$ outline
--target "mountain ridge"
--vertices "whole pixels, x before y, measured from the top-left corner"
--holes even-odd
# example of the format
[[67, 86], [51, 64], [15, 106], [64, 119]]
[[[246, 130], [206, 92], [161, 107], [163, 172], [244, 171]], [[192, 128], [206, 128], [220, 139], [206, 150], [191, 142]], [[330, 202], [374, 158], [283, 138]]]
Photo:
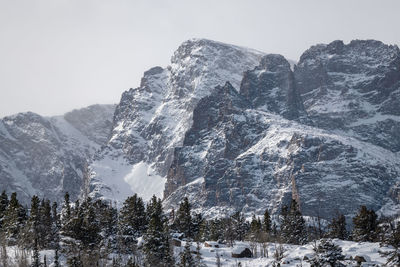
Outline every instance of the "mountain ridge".
[[[237, 211], [260, 214], [266, 209], [276, 213], [293, 198], [298, 198], [303, 214], [310, 216], [321, 216], [327, 219], [337, 210], [351, 218], [360, 205], [366, 205], [384, 215], [398, 213], [400, 200], [400, 53], [398, 46], [391, 46], [375, 40], [354, 40], [347, 44], [340, 41], [316, 45], [306, 50], [294, 66], [280, 54], [267, 54], [254, 50], [205, 39], [191, 39], [179, 46], [167, 67], [155, 67], [145, 71], [139, 87], [129, 89], [122, 94], [119, 104], [114, 107], [76, 110], [59, 117], [45, 118], [31, 114], [32, 119], [13, 117], [0, 121], [0, 170], [5, 184], [14, 176], [7, 169], [24, 170], [24, 164], [29, 168], [40, 162], [30, 162], [25, 150], [17, 144], [22, 139], [34, 151], [34, 143], [38, 141], [46, 153], [53, 156], [54, 173], [66, 171], [71, 174], [70, 185], [60, 186], [58, 193], [72, 189], [72, 194], [121, 202], [136, 192], [146, 200], [154, 194], [164, 198], [164, 206], [174, 210], [184, 196], [188, 196], [196, 208], [210, 217]], [[4, 121], [20, 122], [23, 130], [5, 125]], [[56, 176], [59, 183], [65, 175], [48, 175], [49, 181]], [[20, 159], [14, 164], [10, 159], [16, 155]], [[86, 141], [78, 140], [76, 130]], [[29, 188], [28, 182], [25, 191], [32, 193]], [[16, 177], [24, 176], [15, 172]]]
[[[319, 190], [324, 198], [324, 182], [333, 183], [333, 188], [324, 201], [328, 204], [338, 196], [345, 197], [341, 191], [360, 199], [337, 209], [349, 216], [354, 213], [360, 204], [364, 203], [378, 210], [390, 202], [392, 206], [397, 203], [396, 184], [399, 177], [398, 155], [394, 149], [389, 153], [376, 152], [389, 147], [371, 138], [365, 138], [344, 124], [335, 124], [338, 120], [355, 122], [357, 118], [365, 129], [363, 113], [357, 112], [357, 103], [368, 103], [369, 99], [356, 95], [361, 83], [353, 78], [369, 69], [362, 84], [373, 87], [368, 82], [376, 83], [374, 77], [389, 75], [395, 87], [397, 75], [391, 75], [391, 68], [397, 68], [398, 48], [375, 41], [355, 41], [345, 44], [339, 40], [326, 45], [318, 45], [307, 50], [292, 70], [289, 63], [283, 56], [270, 54], [260, 55], [257, 63], [245, 70], [235, 82], [226, 84], [222, 78], [216, 88], [207, 82], [197, 96], [201, 100], [185, 99], [196, 87], [198, 68], [208, 58], [224, 52], [196, 54], [200, 51], [206, 51], [216, 44], [205, 41], [186, 41], [174, 54], [171, 66], [163, 72], [161, 68], [151, 70], [152, 75], [164, 73], [164, 79], [154, 81], [157, 90], [166, 94], [160, 108], [154, 111], [166, 119], [179, 118], [183, 113], [164, 112], [163, 108], [173, 102], [177, 106], [186, 103], [185, 112], [193, 112], [192, 123], [181, 124], [179, 129], [179, 142], [175, 142], [167, 149], [159, 143], [160, 139], [152, 139], [152, 134], [161, 135], [170, 128], [150, 115], [149, 124], [140, 126], [151, 130], [151, 134], [132, 142], [140, 144], [147, 143], [146, 138], [150, 138], [151, 145], [131, 150], [134, 156], [133, 165], [146, 161], [147, 172], [155, 173], [160, 177], [166, 177], [165, 196], [164, 204], [173, 209], [189, 190], [192, 194], [191, 201], [201, 208], [219, 207], [223, 210], [254, 212], [261, 213], [262, 209], [269, 208], [276, 211], [292, 197], [294, 190], [299, 196], [305, 214], [315, 216], [317, 201], [312, 198], [312, 190]], [[245, 147], [251, 143], [248, 139], [252, 134], [238, 136], [243, 130], [243, 122], [250, 132], [258, 128], [265, 129], [257, 134], [260, 139], [271, 129], [276, 129], [269, 138], [278, 138], [277, 133], [283, 134], [285, 128], [292, 132], [275, 144], [279, 148], [274, 152], [250, 154], [264, 159], [253, 166], [251, 162], [242, 161], [240, 169], [252, 167], [256, 172], [266, 174], [267, 187], [277, 183], [269, 189], [277, 191], [275, 197], [258, 193], [263, 201], [254, 200], [248, 207], [263, 203], [258, 211], [244, 206], [240, 200], [252, 195], [263, 182], [246, 193], [225, 182], [218, 185], [218, 181], [228, 175], [231, 182], [252, 184], [251, 173], [234, 178], [236, 157], [247, 153]], [[346, 92], [356, 104], [348, 106], [348, 112], [337, 113], [335, 109], [323, 103], [342, 103]], [[309, 87], [314, 85], [306, 79], [315, 73], [326, 75], [326, 79], [319, 79], [312, 90], [320, 92], [310, 96], [311, 89], [305, 90], [304, 83]], [[154, 153], [158, 156], [172, 149], [168, 161], [162, 163], [147, 156]], [[225, 78], [224, 71], [230, 68], [229, 61], [221, 60], [223, 67], [214, 67], [214, 73], [220, 71]], [[238, 200], [217, 202], [215, 194], [227, 200], [234, 190]], [[360, 193], [343, 190], [351, 184], [356, 188], [363, 188]], [[332, 210], [339, 207], [333, 206], [320, 212], [327, 218]], [[396, 136], [391, 131], [385, 139], [395, 144]], [[88, 190], [97, 193], [90, 196], [104, 197], [96, 186]], [[225, 88], [226, 92], [220, 96], [212, 94], [219, 88]], [[218, 138], [211, 130], [218, 125], [216, 132], [222, 132], [224, 137]], [[383, 65], [375, 71], [370, 67], [378, 61]], [[239, 114], [229, 117], [239, 102]], [[396, 121], [389, 118], [386, 123], [396, 128]], [[207, 161], [203, 155], [213, 154], [218, 155]], [[352, 56], [362, 52], [369, 51], [365, 57]], [[379, 124], [368, 133], [376, 135]], [[319, 112], [317, 106], [326, 105], [326, 110]], [[380, 184], [379, 189], [367, 184], [372, 182]], [[134, 136], [143, 131], [128, 130]], [[172, 87], [164, 86], [157, 82], [162, 80]], [[377, 110], [370, 110], [369, 116], [373, 117]], [[118, 164], [110, 168], [118, 173]], [[273, 168], [286, 169], [277, 173]], [[198, 141], [208, 145], [202, 148]], [[171, 77], [167, 71], [174, 69]], [[371, 194], [377, 199], [371, 199], [367, 194]], [[233, 98], [224, 99], [229, 93]], [[358, 172], [368, 178], [362, 179]], [[207, 106], [214, 101], [216, 106]], [[307, 180], [316, 186], [307, 185]], [[288, 146], [292, 152], [285, 152]], [[366, 161], [369, 167], [362, 167]], [[240, 99], [234, 97], [233, 90]], [[252, 115], [247, 112], [257, 114], [257, 118]], [[247, 143], [242, 145], [237, 139]], [[92, 177], [97, 182], [96, 173]], [[169, 138], [177, 140], [176, 135]], [[397, 114], [390, 115], [397, 119]], [[145, 76], [144, 81], [151, 80]], [[267, 202], [276, 203], [269, 206]], [[376, 90], [387, 90], [383, 87]], [[312, 102], [313, 98], [320, 102]], [[332, 74], [332, 68], [337, 70]], [[258, 120], [259, 125], [253, 124]], [[284, 186], [277, 186], [281, 182]], [[282, 157], [279, 153], [287, 155]]]

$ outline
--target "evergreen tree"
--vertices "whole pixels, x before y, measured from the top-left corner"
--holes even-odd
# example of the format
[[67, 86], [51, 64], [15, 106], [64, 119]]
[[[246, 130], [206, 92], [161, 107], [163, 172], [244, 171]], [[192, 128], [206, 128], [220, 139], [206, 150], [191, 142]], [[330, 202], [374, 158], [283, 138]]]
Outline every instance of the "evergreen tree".
[[270, 233], [272, 229], [272, 225], [270, 215], [268, 211], [269, 210], [265, 210], [264, 214], [263, 223], [263, 229], [266, 233]]
[[135, 194], [125, 200], [123, 206], [120, 211], [119, 215], [118, 228], [120, 240], [121, 245], [125, 251], [129, 253], [136, 241], [136, 238], [143, 235], [145, 233], [147, 226], [147, 221], [145, 207], [142, 199]]
[[30, 266], [35, 267], [40, 267], [41, 263], [40, 265], [40, 260], [39, 249], [38, 242], [37, 238], [35, 238], [34, 243], [34, 248], [32, 258], [32, 265]]
[[64, 196], [64, 202], [62, 208], [62, 212], [61, 212], [63, 224], [64, 225], [68, 222], [71, 216], [71, 210], [70, 197], [68, 192], [66, 192]]
[[181, 267], [191, 267], [195, 266], [195, 262], [192, 256], [190, 248], [190, 242], [186, 242], [186, 244], [183, 251], [180, 254], [180, 262], [178, 266]]
[[331, 240], [327, 239], [322, 239], [316, 247], [314, 248], [315, 256], [310, 260], [311, 266], [317, 267], [318, 266], [326, 266], [337, 267], [346, 266], [339, 261], [344, 260], [344, 257], [345, 258], [340, 247], [334, 244]]
[[[118, 219], [118, 212], [116, 208], [111, 205], [111, 202], [105, 202], [101, 200], [94, 201], [94, 207], [95, 213], [98, 219], [98, 223], [100, 228], [100, 234], [101, 238], [100, 247], [104, 248], [104, 252], [118, 249], [117, 241], [120, 237], [118, 235], [118, 226], [119, 228]], [[129, 251], [129, 253], [133, 253], [133, 251]]]
[[253, 217], [251, 218], [250, 227], [250, 231], [253, 236], [257, 236], [258, 233], [262, 230], [262, 226], [260, 218], [256, 217], [257, 216], [253, 214]]
[[5, 191], [4, 190], [0, 196], [0, 231], [1, 231], [5, 214], [6, 210], [7, 210], [8, 204], [9, 202], [8, 197]]
[[162, 234], [162, 238], [161, 240], [164, 257], [163, 262], [164, 260], [164, 266], [173, 266], [175, 265], [175, 261], [173, 255], [174, 253], [173, 248], [170, 243], [169, 233], [170, 233], [167, 221], [165, 221], [164, 224], [164, 229]]
[[252, 219], [250, 225], [250, 229], [249, 238], [251, 242], [250, 243], [250, 248], [254, 256], [257, 257], [257, 242], [258, 242], [262, 241], [260, 239], [262, 231], [262, 224], [260, 218], [256, 217], [253, 213]]
[[223, 237], [223, 234], [224, 232], [222, 220], [219, 219], [209, 220], [207, 227], [208, 233], [206, 236], [206, 239], [214, 241], [217, 241]]
[[293, 199], [291, 203], [290, 210], [285, 206], [282, 208], [281, 217], [282, 215], [281, 230], [281, 234], [283, 241], [288, 243], [295, 244], [301, 244], [305, 243], [306, 239], [305, 230], [305, 222], [302, 216], [297, 203], [296, 200]]
[[84, 248], [92, 249], [96, 248], [100, 240], [100, 236], [99, 235], [100, 231], [99, 222], [95, 212], [91, 198], [87, 198], [80, 207], [80, 211], [79, 213], [82, 218], [82, 223], [81, 227], [78, 232], [77, 239], [81, 241]]
[[331, 238], [336, 238], [340, 239], [345, 240], [348, 238], [348, 233], [346, 229], [346, 220], [344, 215], [342, 214], [338, 214], [337, 216], [333, 218], [331, 223], [328, 225], [329, 233], [328, 231], [328, 236]]
[[204, 225], [205, 221], [201, 213], [195, 213], [192, 217], [192, 233], [194, 240], [198, 241], [201, 240], [204, 230]]
[[236, 238], [236, 234], [234, 228], [233, 221], [231, 217], [221, 220], [223, 221], [224, 229], [224, 236], [223, 234], [224, 240], [226, 240], [228, 244], [228, 245], [232, 247]]
[[358, 214], [353, 218], [353, 222], [354, 226], [352, 236], [353, 240], [358, 241], [371, 242], [375, 241], [377, 232], [378, 225], [377, 221], [377, 217], [376, 213], [372, 210], [368, 210], [365, 206], [361, 206]]
[[61, 228], [60, 219], [60, 217], [58, 213], [57, 212], [57, 202], [53, 202], [52, 207], [52, 223], [50, 231], [50, 234], [52, 242], [51, 247], [58, 249], [59, 247], [60, 236], [59, 236]]
[[59, 215], [57, 211], [57, 206], [58, 208], [57, 202], [53, 202], [51, 209], [52, 211], [52, 220], [54, 224], [55, 224], [58, 228], [60, 223], [59, 219], [60, 221]]
[[193, 238], [193, 234], [192, 227], [193, 227], [192, 223], [191, 210], [191, 206], [187, 197], [185, 197], [181, 203], [179, 208], [176, 213], [174, 224], [174, 229], [181, 233], [183, 233], [186, 238]]
[[144, 236], [144, 241], [143, 250], [145, 254], [145, 265], [148, 266], [159, 265], [161, 261], [161, 266], [169, 266], [171, 260], [169, 238], [169, 234], [166, 227], [166, 218], [163, 212], [162, 207], [161, 200], [153, 196], [149, 203], [147, 207], [147, 214], [149, 221], [147, 232]]
[[248, 224], [244, 216], [241, 212], [235, 212], [231, 217], [233, 228], [235, 235], [235, 240], [243, 241], [249, 228]]
[[27, 221], [23, 231], [20, 236], [23, 240], [24, 245], [30, 248], [34, 247], [36, 245], [35, 242], [39, 243], [39, 239], [38, 230], [40, 222], [40, 218], [39, 209], [40, 201], [38, 197], [39, 196], [34, 195], [31, 199], [30, 215]]
[[50, 200], [46, 200], [42, 199], [39, 211], [39, 216], [40, 216], [38, 228], [38, 232], [39, 240], [38, 238], [40, 248], [49, 248], [53, 241], [52, 238], [53, 238], [52, 231], [52, 213], [51, 209]]
[[16, 244], [16, 243], [19, 238], [20, 232], [24, 225], [26, 220], [26, 211], [24, 207], [20, 204], [17, 198], [17, 194], [14, 192], [11, 196], [9, 203], [5, 212], [3, 223], [3, 227], [9, 242], [12, 244]]
[[389, 221], [385, 223], [381, 223], [384, 224], [381, 226], [386, 226], [385, 228], [381, 227], [385, 232], [383, 236], [382, 241], [383, 244], [392, 246], [394, 249], [390, 251], [380, 252], [379, 253], [383, 256], [387, 258], [386, 266], [400, 266], [400, 226], [398, 222], [396, 223], [393, 221]]

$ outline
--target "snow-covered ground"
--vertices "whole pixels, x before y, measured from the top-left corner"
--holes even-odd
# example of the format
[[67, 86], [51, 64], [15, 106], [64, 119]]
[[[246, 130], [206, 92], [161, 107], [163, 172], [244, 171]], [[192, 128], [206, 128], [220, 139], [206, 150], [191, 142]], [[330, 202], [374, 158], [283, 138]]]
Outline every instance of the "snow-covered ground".
[[[252, 258], [233, 258], [231, 253], [240, 253], [246, 247], [252, 250], [250, 242], [235, 242], [233, 248], [216, 242], [202, 242], [200, 245], [200, 250], [203, 262], [207, 266], [217, 266], [217, 254], [219, 255], [221, 266], [236, 266], [240, 263], [242, 267], [272, 266], [275, 260], [274, 257], [275, 250], [279, 247], [279, 244], [273, 243], [267, 243], [266, 248], [268, 252], [268, 257], [261, 257], [262, 244], [257, 244], [257, 256]], [[335, 239], [332, 242], [342, 248], [342, 253], [345, 257], [345, 260], [341, 262], [347, 266], [357, 266], [357, 262], [353, 260], [356, 256], [363, 257], [366, 261], [360, 266], [383, 266], [387, 260], [380, 252], [385, 251], [390, 251], [392, 248], [382, 247], [378, 243], [358, 242], [346, 241]], [[283, 244], [284, 256], [280, 263], [281, 266], [310, 266], [309, 260], [315, 255], [313, 250], [314, 242], [302, 246]], [[8, 247], [7, 251], [10, 266], [18, 266], [17, 258], [21, 255], [22, 251], [16, 247]], [[45, 254], [47, 259], [47, 266], [52, 267], [54, 259], [54, 251], [50, 250], [45, 250], [40, 252], [42, 262]], [[174, 247], [175, 259], [179, 262], [179, 253], [184, 250], [185, 242], [182, 242], [181, 247]], [[32, 255], [30, 251], [26, 251], [26, 257], [29, 263]], [[65, 257], [60, 255], [60, 262], [63, 267], [65, 264]], [[191, 251], [195, 252], [197, 245], [193, 242], [191, 245]], [[206, 243], [212, 246], [210, 247], [205, 245]], [[193, 257], [197, 256], [193, 253]]]
[[[242, 267], [247, 266], [257, 267], [258, 266], [271, 266], [274, 261], [274, 254], [279, 245], [274, 243], [267, 243], [268, 257], [260, 257], [262, 247], [261, 244], [257, 244], [257, 257], [251, 258], [232, 258], [232, 252], [238, 251], [246, 247], [251, 248], [249, 242], [236, 242], [233, 248], [222, 245], [220, 248], [210, 247], [205, 247], [203, 242], [201, 245], [201, 252], [204, 262], [208, 266], [216, 266], [216, 253], [220, 254], [220, 261], [223, 266], [238, 266], [240, 261]], [[342, 254], [346, 257], [343, 263], [349, 266], [356, 265], [355, 261], [350, 260], [357, 256], [363, 257], [367, 261], [361, 266], [381, 266], [386, 263], [387, 259], [379, 254], [379, 251], [389, 251], [390, 249], [386, 247], [380, 247], [379, 243], [356, 242], [339, 240], [333, 240], [333, 242], [341, 247], [343, 251]], [[280, 261], [281, 266], [310, 266], [310, 264], [305, 258], [311, 259], [315, 254], [313, 250], [314, 243], [310, 243], [302, 246], [284, 244], [284, 258]], [[196, 251], [196, 244], [193, 243], [191, 250]], [[183, 247], [176, 249], [176, 252], [183, 249]]]

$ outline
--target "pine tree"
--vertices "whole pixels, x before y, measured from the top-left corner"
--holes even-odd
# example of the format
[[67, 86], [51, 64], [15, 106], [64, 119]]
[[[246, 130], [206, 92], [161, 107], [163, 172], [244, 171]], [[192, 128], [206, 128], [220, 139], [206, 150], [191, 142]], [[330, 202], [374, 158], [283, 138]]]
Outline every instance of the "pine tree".
[[241, 212], [236, 212], [231, 216], [233, 227], [233, 228], [235, 235], [235, 240], [243, 241], [247, 232], [249, 228], [248, 224], [244, 216]]
[[40, 219], [39, 209], [40, 201], [38, 197], [39, 196], [34, 195], [31, 199], [30, 215], [27, 221], [22, 234], [21, 233], [21, 238], [22, 238], [25, 245], [26, 246], [30, 248], [34, 247], [36, 245], [35, 242], [39, 242], [38, 227], [39, 229]]
[[331, 238], [336, 238], [340, 239], [345, 240], [348, 238], [348, 233], [346, 229], [346, 220], [344, 215], [342, 214], [338, 214], [337, 216], [333, 218], [331, 223], [328, 226], [329, 231], [328, 232], [328, 236]]
[[358, 241], [371, 242], [375, 241], [377, 232], [378, 225], [377, 221], [377, 217], [376, 213], [372, 210], [368, 210], [365, 206], [361, 206], [358, 214], [353, 218], [353, 222], [354, 226], [352, 235], [353, 239], [353, 240]]
[[3, 223], [3, 229], [6, 233], [6, 237], [7, 237], [10, 244], [14, 244], [18, 241], [20, 232], [24, 225], [26, 220], [26, 211], [19, 202], [17, 198], [17, 194], [14, 192], [11, 196], [9, 203], [5, 212]]
[[143, 235], [145, 233], [147, 226], [147, 222], [146, 213], [144, 205], [143, 200], [135, 194], [125, 200], [119, 214], [118, 229], [120, 240], [120, 245], [126, 253], [130, 253], [131, 248], [134, 246], [136, 238]]
[[100, 229], [98, 219], [96, 216], [91, 198], [87, 198], [82, 204], [80, 208], [82, 210], [80, 213], [83, 217], [81, 228], [79, 231], [81, 236], [78, 236], [78, 239], [81, 240], [84, 247], [85, 248], [93, 249], [97, 247], [98, 243], [100, 240], [100, 235], [99, 237]]
[[69, 221], [71, 214], [71, 210], [70, 197], [68, 192], [66, 192], [64, 196], [64, 202], [62, 208], [62, 212], [61, 212], [63, 224], [64, 225]]
[[259, 234], [262, 230], [262, 224], [260, 219], [253, 214], [252, 219], [250, 225], [250, 239], [254, 241], [256, 241]]
[[208, 226], [206, 228], [208, 232], [208, 235], [206, 235], [206, 239], [214, 241], [217, 241], [222, 238], [224, 230], [222, 226], [223, 225], [221, 220], [219, 219], [213, 219], [215, 220], [211, 220], [208, 222]]
[[53, 202], [52, 207], [52, 223], [50, 231], [50, 234], [52, 242], [51, 247], [57, 249], [59, 248], [59, 244], [60, 238], [59, 234], [61, 229], [60, 218], [59, 214], [57, 212], [57, 202]]
[[316, 247], [314, 247], [315, 256], [310, 260], [311, 266], [330, 266], [335, 267], [346, 266], [340, 262], [340, 261], [345, 258], [340, 247], [334, 244], [331, 240], [327, 239], [322, 239]]
[[39, 249], [37, 237], [36, 239], [35, 237], [34, 244], [32, 259], [32, 267], [40, 267], [41, 263], [40, 265], [40, 260]]
[[[105, 202], [101, 200], [97, 200], [93, 203], [95, 214], [96, 214], [100, 230], [101, 241], [99, 245], [102, 249], [102, 258], [107, 257], [107, 253], [109, 254], [113, 250], [120, 249], [118, 241], [120, 240], [120, 236], [118, 234], [118, 226], [119, 228], [118, 219], [118, 212], [116, 208], [111, 205], [111, 202]], [[125, 251], [130, 254], [134, 252], [133, 250], [131, 251]], [[123, 252], [121, 249], [119, 252]]]
[[263, 223], [263, 231], [267, 232], [265, 233], [270, 233], [272, 229], [272, 225], [270, 215], [268, 211], [269, 210], [265, 210], [264, 214]]
[[293, 199], [291, 203], [290, 210], [285, 206], [282, 209], [281, 215], [282, 217], [281, 229], [281, 233], [283, 241], [288, 243], [295, 244], [302, 244], [306, 241], [305, 228], [305, 222], [302, 216], [297, 203], [296, 200]]
[[205, 221], [201, 213], [195, 213], [192, 217], [192, 234], [195, 241], [200, 241], [204, 231], [204, 225]]
[[147, 207], [147, 214], [149, 221], [147, 232], [144, 236], [144, 241], [143, 249], [145, 256], [145, 265], [148, 266], [159, 265], [161, 261], [163, 266], [169, 266], [171, 262], [170, 248], [169, 239], [169, 234], [167, 231], [166, 222], [166, 218], [163, 212], [162, 207], [161, 200], [153, 196], [149, 203]]
[[192, 229], [193, 227], [192, 223], [191, 210], [191, 206], [187, 197], [185, 197], [181, 203], [179, 209], [177, 210], [175, 219], [174, 224], [174, 229], [178, 231], [179, 232], [183, 233], [186, 238], [193, 238], [193, 233]]
[[4, 190], [0, 196], [0, 231], [1, 231], [5, 214], [6, 210], [7, 210], [8, 204], [9, 202], [8, 197], [5, 191]]
[[173, 247], [171, 246], [169, 233], [170, 233], [167, 221], [166, 219], [164, 222], [164, 227], [162, 235], [162, 245], [164, 261], [164, 265], [167, 266], [173, 266], [175, 265], [175, 261], [173, 255], [174, 254]]
[[42, 248], [49, 248], [53, 241], [52, 228], [52, 214], [50, 202], [51, 201], [42, 199], [39, 211], [39, 214], [40, 218], [38, 227], [39, 241], [39, 247]]
[[180, 262], [178, 266], [181, 267], [190, 267], [195, 266], [195, 263], [191, 253], [190, 246], [190, 242], [186, 242], [186, 244], [183, 251], [180, 254]]
[[385, 232], [380, 234], [383, 234], [381, 242], [383, 244], [392, 246], [394, 249], [390, 251], [381, 251], [379, 252], [382, 256], [387, 258], [387, 261], [385, 266], [400, 266], [400, 225], [399, 223], [392, 220], [386, 220], [386, 222], [382, 223], [380, 227], [380, 230]]
[[223, 233], [223, 238], [227, 243], [227, 245], [231, 247], [234, 245], [235, 237], [235, 233], [233, 224], [232, 219], [233, 218], [230, 217], [222, 219], [224, 232]]

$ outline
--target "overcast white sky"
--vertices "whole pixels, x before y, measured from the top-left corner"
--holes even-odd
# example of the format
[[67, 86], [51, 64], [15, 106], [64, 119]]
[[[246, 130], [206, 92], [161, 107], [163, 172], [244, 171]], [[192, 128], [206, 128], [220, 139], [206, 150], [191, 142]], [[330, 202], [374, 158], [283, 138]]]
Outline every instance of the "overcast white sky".
[[117, 103], [123, 91], [138, 86], [143, 72], [154, 65], [167, 66], [174, 50], [185, 40], [192, 38], [206, 38], [253, 48], [266, 52], [280, 53], [288, 58], [297, 60], [303, 51], [313, 44], [330, 42], [338, 38], [347, 42], [353, 39], [377, 39], [389, 44], [400, 44], [400, 1], [338, 0], [291, 1], [219, 0], [140, 1], [135, 0], [0, 0], [0, 117], [23, 111], [31, 111], [44, 115], [54, 115], [95, 103]]

